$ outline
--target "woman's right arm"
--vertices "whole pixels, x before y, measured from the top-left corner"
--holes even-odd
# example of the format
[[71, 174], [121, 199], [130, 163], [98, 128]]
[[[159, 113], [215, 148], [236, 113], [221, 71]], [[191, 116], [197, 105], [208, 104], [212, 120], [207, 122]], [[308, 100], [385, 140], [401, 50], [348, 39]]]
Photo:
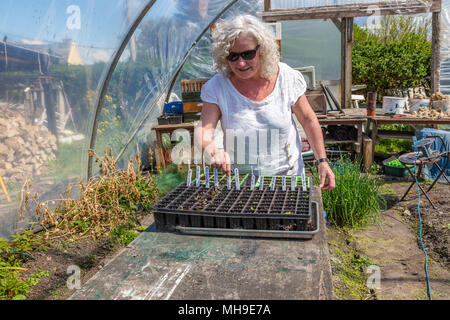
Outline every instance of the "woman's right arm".
[[231, 162], [228, 154], [221, 149], [216, 149], [214, 142], [214, 132], [221, 116], [221, 112], [219, 106], [213, 103], [203, 102], [203, 105], [200, 119], [201, 123], [202, 130], [201, 139], [202, 150], [205, 150], [206, 155], [211, 159], [211, 164], [217, 167], [222, 169], [222, 171], [228, 175], [231, 174]]

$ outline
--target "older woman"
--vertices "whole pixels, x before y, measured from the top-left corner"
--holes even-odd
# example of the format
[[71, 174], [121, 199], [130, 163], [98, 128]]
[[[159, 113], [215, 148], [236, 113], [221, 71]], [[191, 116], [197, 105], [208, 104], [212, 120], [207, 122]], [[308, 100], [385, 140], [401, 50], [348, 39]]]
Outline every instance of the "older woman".
[[[225, 173], [230, 174], [232, 164], [244, 171], [249, 171], [251, 167], [260, 169], [263, 174], [280, 175], [300, 175], [304, 167], [301, 155], [302, 145], [292, 114], [296, 116], [304, 130], [318, 162], [320, 178], [320, 186], [325, 190], [335, 188], [335, 178], [326, 157], [322, 133], [318, 120], [305, 95], [306, 84], [302, 74], [281, 62], [273, 32], [267, 25], [251, 15], [242, 15], [218, 22], [212, 32], [212, 53], [217, 68], [220, 72], [203, 85], [201, 95], [203, 105], [201, 117], [202, 133], [202, 146], [214, 165], [221, 168]], [[223, 129], [225, 150], [216, 147], [214, 143], [214, 132], [219, 120]]]

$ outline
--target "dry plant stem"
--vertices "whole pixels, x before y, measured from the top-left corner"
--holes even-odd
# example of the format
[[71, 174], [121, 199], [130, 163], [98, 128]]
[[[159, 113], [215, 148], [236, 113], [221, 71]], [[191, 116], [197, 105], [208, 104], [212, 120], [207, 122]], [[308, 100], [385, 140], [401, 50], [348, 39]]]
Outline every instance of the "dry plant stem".
[[[152, 176], [142, 176], [140, 170], [141, 163], [140, 158], [141, 154], [138, 147], [136, 157], [129, 161], [127, 170], [117, 170], [112, 150], [105, 148], [103, 160], [96, 158], [96, 162], [100, 162], [100, 170], [103, 176], [95, 176], [84, 184], [81, 180], [78, 184], [70, 184], [64, 194], [68, 197], [40, 202], [37, 199], [37, 194], [32, 197], [29, 191], [32, 183], [26, 183], [22, 191], [24, 201], [19, 211], [20, 217], [31, 200], [35, 202], [37, 215], [41, 218], [39, 224], [44, 228], [43, 239], [57, 239], [67, 237], [92, 237], [93, 239], [106, 238], [113, 229], [126, 223], [131, 219], [136, 220], [136, 203], [144, 204], [149, 201], [154, 201], [158, 195], [156, 184]], [[78, 186], [80, 193], [79, 200], [72, 199], [70, 195], [73, 186]], [[89, 150], [89, 157], [95, 157], [95, 151]], [[58, 203], [55, 209], [50, 209], [49, 204], [56, 204], [56, 200]], [[145, 193], [136, 185], [146, 186]], [[137, 170], [133, 168], [136, 160]], [[149, 150], [150, 160], [153, 153]]]

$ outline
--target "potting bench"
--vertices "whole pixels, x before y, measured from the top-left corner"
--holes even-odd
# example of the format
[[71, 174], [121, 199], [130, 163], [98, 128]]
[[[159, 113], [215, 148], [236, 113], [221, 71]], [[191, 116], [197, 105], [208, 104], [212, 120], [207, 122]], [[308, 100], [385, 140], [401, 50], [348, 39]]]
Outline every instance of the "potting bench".
[[325, 237], [325, 225], [320, 190], [314, 186], [311, 199], [319, 203], [320, 229], [313, 239], [305, 240], [210, 236], [190, 235], [158, 231], [153, 224], [90, 279], [69, 299], [193, 299], [197, 300], [244, 299], [252, 300], [259, 299], [333, 299], [331, 271], [327, 241]]
[[[366, 116], [346, 115], [337, 117], [332, 115], [327, 116], [323, 115], [318, 120], [320, 125], [332, 125], [353, 126], [357, 126], [357, 138], [349, 140], [325, 139], [325, 144], [340, 144], [351, 143], [356, 153], [360, 156], [362, 150], [363, 136], [362, 131], [363, 127], [366, 123]], [[176, 130], [181, 129], [185, 129], [193, 133], [195, 124], [194, 122], [185, 122], [187, 123], [175, 124], [170, 124], [158, 125], [152, 128], [156, 134], [156, 158], [155, 158], [157, 166], [165, 167], [166, 163], [163, 155], [162, 144], [162, 134], [166, 133], [170, 134]]]
[[399, 117], [390, 116], [382, 115], [368, 116], [367, 119], [366, 130], [365, 130], [368, 135], [371, 131], [370, 136], [373, 142], [372, 145], [372, 152], [371, 154], [373, 158], [374, 153], [374, 149], [377, 142], [380, 138], [404, 139], [408, 139], [412, 140], [412, 137], [415, 136], [415, 132], [395, 131], [386, 131], [378, 130], [379, 126], [387, 124], [418, 124], [434, 126], [448, 124], [450, 124], [450, 117], [443, 118], [439, 119], [427, 118], [421, 118], [413, 117], [408, 114], [403, 115], [405, 116]]

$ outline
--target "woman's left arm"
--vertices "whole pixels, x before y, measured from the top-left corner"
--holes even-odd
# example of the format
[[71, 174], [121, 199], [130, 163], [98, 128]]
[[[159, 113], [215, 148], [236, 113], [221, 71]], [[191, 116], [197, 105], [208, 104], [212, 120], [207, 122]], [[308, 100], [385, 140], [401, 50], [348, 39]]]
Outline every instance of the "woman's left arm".
[[[322, 131], [319, 122], [315, 113], [311, 107], [304, 93], [291, 108], [303, 128], [314, 153], [316, 159], [326, 158], [326, 154]], [[325, 190], [329, 190], [335, 188], [335, 176], [327, 162], [319, 162], [320, 187]]]

